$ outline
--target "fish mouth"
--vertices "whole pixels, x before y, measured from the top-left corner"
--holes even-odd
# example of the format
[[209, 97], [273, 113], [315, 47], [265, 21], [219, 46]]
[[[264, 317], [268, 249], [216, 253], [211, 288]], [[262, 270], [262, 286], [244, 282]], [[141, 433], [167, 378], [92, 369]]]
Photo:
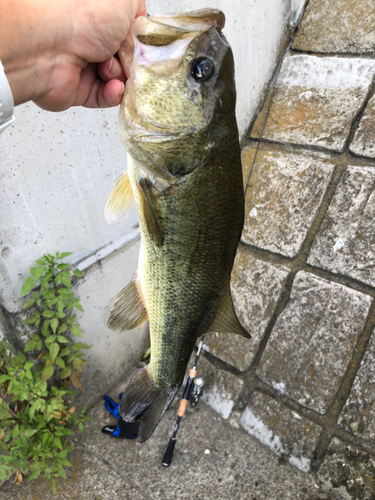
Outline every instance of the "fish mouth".
[[136, 137], [140, 141], [150, 140], [155, 141], [162, 140], [171, 141], [191, 132], [188, 128], [173, 127], [166, 130], [160, 123], [156, 123], [145, 114], [138, 114], [137, 105], [134, 97], [136, 90], [134, 83], [134, 68], [138, 66], [158, 68], [162, 66], [171, 68], [179, 66], [184, 57], [189, 44], [201, 33], [214, 28], [223, 29], [225, 22], [225, 15], [218, 9], [203, 9], [186, 13], [171, 14], [156, 16], [141, 16], [134, 21], [128, 34], [119, 51], [119, 58], [127, 78], [125, 97], [127, 101], [127, 109], [126, 114], [127, 130], [126, 137], [131, 140]]
[[[133, 22], [131, 30], [132, 37], [136, 39], [144, 45], [157, 47], [169, 45], [179, 40], [187, 37], [192, 38], [197, 34], [207, 30], [214, 26], [217, 26], [223, 29], [225, 22], [225, 17], [222, 11], [215, 9], [203, 9], [184, 13], [177, 13], [158, 16], [142, 16], [138, 18]], [[127, 39], [127, 44], [131, 40]]]

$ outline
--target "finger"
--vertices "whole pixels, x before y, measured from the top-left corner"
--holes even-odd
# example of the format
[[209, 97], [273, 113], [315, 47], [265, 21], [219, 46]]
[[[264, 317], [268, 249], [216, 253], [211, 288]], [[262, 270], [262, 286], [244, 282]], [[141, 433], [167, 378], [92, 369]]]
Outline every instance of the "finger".
[[106, 82], [115, 79], [119, 80], [125, 83], [126, 77], [121, 65], [119, 61], [115, 57], [111, 57], [111, 58], [97, 65], [98, 72], [101, 78]]
[[116, 80], [112, 80], [106, 83], [101, 80], [102, 79], [97, 78], [94, 82], [89, 92], [86, 100], [82, 105], [89, 108], [105, 108], [117, 106], [121, 103], [125, 87], [123, 82]]
[[147, 11], [145, 3], [142, 8], [140, 10], [135, 17], [137, 18], [144, 15], [144, 16], [147, 15]]

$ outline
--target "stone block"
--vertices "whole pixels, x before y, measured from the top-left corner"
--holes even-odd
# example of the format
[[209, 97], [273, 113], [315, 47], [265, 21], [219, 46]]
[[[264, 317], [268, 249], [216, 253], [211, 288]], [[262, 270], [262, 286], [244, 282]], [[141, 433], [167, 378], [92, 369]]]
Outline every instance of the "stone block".
[[368, 346], [355, 379], [353, 383], [349, 397], [340, 415], [339, 422], [346, 430], [364, 438], [375, 440], [375, 366], [374, 362], [375, 358], [375, 332], [373, 332]]
[[375, 49], [375, 10], [373, 0], [329, 0], [311, 0], [308, 5], [304, 16], [293, 43], [294, 49], [312, 52], [329, 53], [373, 53]]
[[[290, 257], [295, 257], [298, 253], [317, 212], [332, 174], [334, 166], [328, 163], [326, 155], [294, 153], [277, 151], [268, 151], [263, 148], [258, 151], [246, 192], [245, 224], [242, 236], [243, 242]], [[244, 158], [248, 157], [245, 152]]]
[[[353, 58], [319, 57], [303, 55], [285, 57], [278, 79], [269, 112], [263, 131], [263, 138], [277, 142], [298, 144], [308, 146], [318, 146], [342, 153], [350, 131], [351, 125], [357, 114], [362, 107], [370, 87], [375, 67], [375, 61], [366, 59]], [[259, 131], [259, 127], [255, 127], [255, 131]], [[251, 134], [254, 139], [258, 136]]]
[[202, 399], [205, 402], [225, 419], [229, 418], [232, 412], [233, 407], [238, 400], [243, 384], [242, 380], [231, 373], [221, 370], [216, 369], [203, 355], [199, 361], [197, 376], [204, 378], [203, 394]]
[[341, 179], [321, 227], [313, 243], [308, 261], [312, 265], [322, 267], [336, 273], [354, 278], [370, 285], [375, 286], [375, 235], [374, 230], [375, 208], [375, 169], [371, 167], [363, 167], [349, 166]]
[[240, 418], [240, 423], [247, 431], [275, 453], [284, 457], [293, 465], [306, 472], [310, 471], [310, 463], [312, 454], [321, 431], [320, 427], [312, 422], [307, 420], [281, 403], [266, 395], [256, 392], [252, 396], [246, 408]]
[[317, 477], [323, 490], [327, 491], [335, 498], [339, 500], [373, 500], [375, 497], [375, 459], [365, 452], [359, 450], [352, 446], [346, 444], [334, 437], [329, 447], [327, 455], [323, 463], [318, 472]]
[[355, 133], [353, 141], [350, 146], [350, 151], [358, 155], [373, 158], [375, 158], [375, 146], [374, 142], [375, 134], [375, 95], [369, 101], [365, 110], [364, 114], [361, 119], [358, 128]]
[[260, 377], [270, 384], [304, 405], [322, 413], [325, 412], [336, 391], [348, 365], [359, 334], [362, 331], [371, 302], [371, 297], [336, 283], [332, 283], [302, 271], [296, 274], [289, 302], [277, 320], [257, 371]]
[[209, 334], [205, 339], [209, 352], [242, 371], [248, 368], [263, 336], [268, 322], [274, 311], [286, 281], [289, 270], [285, 266], [271, 264], [257, 259], [241, 244], [238, 249], [233, 271], [231, 285], [231, 293], [239, 319], [248, 332], [252, 335], [252, 339], [246, 339], [238, 335], [218, 333]]

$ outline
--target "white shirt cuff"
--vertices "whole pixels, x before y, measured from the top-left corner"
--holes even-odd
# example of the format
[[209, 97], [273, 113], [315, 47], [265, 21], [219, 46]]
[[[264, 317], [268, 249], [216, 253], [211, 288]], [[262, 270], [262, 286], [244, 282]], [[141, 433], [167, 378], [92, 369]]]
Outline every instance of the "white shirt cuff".
[[3, 65], [0, 60], [0, 134], [12, 123], [14, 122], [15, 118], [13, 114], [14, 108], [14, 103], [11, 89], [4, 71]]

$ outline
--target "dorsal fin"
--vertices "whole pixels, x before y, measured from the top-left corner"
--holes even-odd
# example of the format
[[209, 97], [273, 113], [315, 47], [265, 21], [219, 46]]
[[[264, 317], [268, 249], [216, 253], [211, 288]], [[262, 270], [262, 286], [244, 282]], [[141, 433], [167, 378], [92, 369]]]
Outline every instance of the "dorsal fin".
[[104, 214], [105, 219], [108, 224], [113, 224], [126, 217], [129, 213], [133, 199], [133, 195], [128, 173], [128, 171], [124, 171], [126, 172], [116, 179], [113, 190], [111, 192], [105, 207]]
[[119, 332], [123, 332], [140, 327], [148, 318], [147, 310], [146, 310], [141, 293], [141, 288], [140, 283], [137, 277], [137, 273], [135, 273], [130, 283], [122, 290], [117, 295], [110, 310], [107, 324], [110, 329]]
[[225, 293], [222, 301], [218, 309], [217, 314], [214, 320], [209, 328], [209, 332], [229, 333], [233, 333], [238, 334], [246, 338], [251, 338], [251, 336], [240, 323], [235, 312], [232, 300], [229, 291]]

